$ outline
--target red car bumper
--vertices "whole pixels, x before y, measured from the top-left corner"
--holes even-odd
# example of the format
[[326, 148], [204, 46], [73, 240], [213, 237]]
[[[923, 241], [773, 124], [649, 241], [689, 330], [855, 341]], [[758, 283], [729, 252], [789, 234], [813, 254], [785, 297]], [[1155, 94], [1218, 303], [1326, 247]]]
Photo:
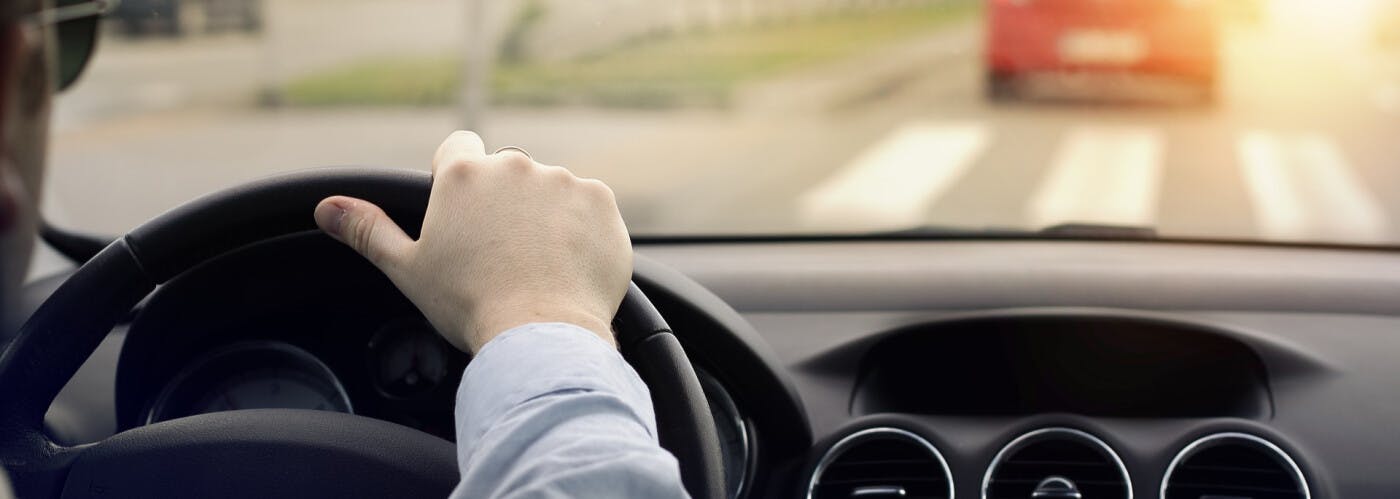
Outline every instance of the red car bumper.
[[1007, 75], [1041, 72], [1122, 72], [1173, 76], [1209, 81], [1215, 78], [1218, 56], [1216, 18], [1207, 0], [988, 0], [986, 54], [988, 69], [992, 74]]

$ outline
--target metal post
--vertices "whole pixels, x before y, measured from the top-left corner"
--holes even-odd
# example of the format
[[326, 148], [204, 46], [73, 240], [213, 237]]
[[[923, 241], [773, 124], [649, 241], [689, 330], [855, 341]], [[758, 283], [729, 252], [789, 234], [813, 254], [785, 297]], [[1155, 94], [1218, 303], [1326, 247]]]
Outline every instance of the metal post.
[[489, 18], [488, 0], [465, 0], [464, 45], [462, 55], [457, 102], [459, 111], [460, 125], [462, 129], [480, 131], [485, 124], [488, 105], [495, 43]]
[[261, 87], [258, 94], [258, 103], [265, 107], [277, 107], [283, 105], [283, 96], [281, 92], [282, 78], [280, 74], [281, 64], [280, 55], [280, 28], [276, 23], [281, 17], [280, 13], [268, 12], [280, 6], [281, 2], [269, 2], [264, 5], [262, 28], [258, 34], [261, 51], [260, 65], [261, 75]]

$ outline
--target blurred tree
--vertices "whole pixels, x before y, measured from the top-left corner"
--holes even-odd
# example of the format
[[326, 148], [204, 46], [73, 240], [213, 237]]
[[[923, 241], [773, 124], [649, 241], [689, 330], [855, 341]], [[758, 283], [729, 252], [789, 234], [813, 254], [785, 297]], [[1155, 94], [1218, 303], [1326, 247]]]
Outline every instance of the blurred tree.
[[548, 13], [548, 8], [542, 0], [525, 0], [503, 34], [498, 56], [500, 64], [507, 65], [516, 64], [524, 62], [529, 59], [528, 46], [529, 40]]

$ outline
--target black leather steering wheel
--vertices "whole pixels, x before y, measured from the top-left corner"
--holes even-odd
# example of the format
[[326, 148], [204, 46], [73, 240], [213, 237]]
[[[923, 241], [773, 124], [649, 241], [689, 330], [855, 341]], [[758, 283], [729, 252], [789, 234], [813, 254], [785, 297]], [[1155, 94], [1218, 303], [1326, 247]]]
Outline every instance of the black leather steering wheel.
[[[201, 263], [238, 248], [286, 234], [315, 229], [311, 211], [320, 199], [340, 193], [373, 201], [415, 238], [420, 227], [432, 182], [427, 172], [394, 169], [334, 168], [305, 171], [268, 178], [203, 197], [157, 217], [119, 239], [81, 267], [32, 315], [0, 358], [0, 457], [20, 496], [91, 497], [446, 497], [458, 481], [454, 447], [449, 442], [396, 424], [348, 414], [291, 410], [246, 410], [192, 416], [128, 430], [96, 444], [66, 448], [51, 441], [42, 430], [44, 415], [54, 398], [103, 339], [155, 287]], [[631, 286], [613, 323], [624, 355], [648, 384], [656, 410], [661, 444], [678, 458], [685, 487], [694, 498], [723, 498], [723, 470], [716, 430], [700, 384], [682, 348], [659, 313], [635, 285]]]

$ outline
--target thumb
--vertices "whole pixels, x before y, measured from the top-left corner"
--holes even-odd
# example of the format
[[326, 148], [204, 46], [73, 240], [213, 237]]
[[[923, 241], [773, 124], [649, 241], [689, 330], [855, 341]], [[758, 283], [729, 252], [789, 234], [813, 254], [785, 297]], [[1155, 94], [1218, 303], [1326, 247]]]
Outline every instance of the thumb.
[[367, 201], [343, 196], [332, 196], [321, 201], [315, 209], [314, 216], [317, 225], [330, 236], [346, 244], [359, 253], [386, 274], [403, 264], [411, 249], [414, 242], [381, 208]]

